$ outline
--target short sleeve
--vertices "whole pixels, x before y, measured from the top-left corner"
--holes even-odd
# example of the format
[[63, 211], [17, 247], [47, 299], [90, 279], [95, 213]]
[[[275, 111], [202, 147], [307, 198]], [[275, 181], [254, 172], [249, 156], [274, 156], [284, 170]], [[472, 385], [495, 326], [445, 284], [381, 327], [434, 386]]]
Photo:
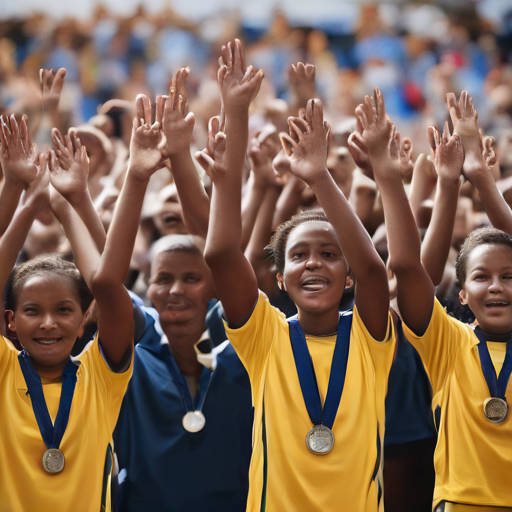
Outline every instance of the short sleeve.
[[121, 373], [116, 373], [110, 370], [101, 353], [97, 334], [94, 338], [77, 358], [84, 367], [84, 371], [88, 373], [88, 378], [92, 379], [92, 383], [104, 397], [106, 397], [110, 406], [115, 410], [119, 409], [127, 387], [132, 374], [133, 366], [133, 350], [132, 357], [129, 368], [125, 371]]
[[434, 394], [442, 388], [445, 380], [452, 367], [463, 340], [468, 340], [465, 326], [457, 320], [449, 316], [436, 298], [428, 327], [423, 336], [418, 336], [403, 322], [404, 333], [409, 341], [419, 353], [430, 379], [433, 389]]
[[17, 352], [14, 346], [9, 339], [1, 335], [0, 336], [0, 374], [3, 374], [10, 363], [12, 356], [13, 352]]
[[260, 291], [257, 303], [250, 317], [242, 327], [235, 329], [230, 328], [225, 320], [224, 321], [227, 336], [245, 367], [250, 377], [251, 381], [255, 382], [260, 376], [265, 365], [273, 343], [282, 324], [286, 324], [286, 319], [284, 314], [272, 306], [264, 293]]

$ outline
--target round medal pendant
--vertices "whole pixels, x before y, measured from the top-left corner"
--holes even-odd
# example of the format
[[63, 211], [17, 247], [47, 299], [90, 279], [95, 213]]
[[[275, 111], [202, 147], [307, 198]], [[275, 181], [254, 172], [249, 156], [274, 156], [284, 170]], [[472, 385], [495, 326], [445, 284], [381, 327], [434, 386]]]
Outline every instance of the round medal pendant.
[[54, 448], [50, 448], [44, 452], [42, 459], [43, 469], [44, 467], [45, 471], [51, 474], [55, 474], [60, 473], [63, 469], [65, 465], [65, 458], [63, 453], [58, 449]]
[[307, 447], [311, 453], [319, 455], [324, 455], [330, 452], [333, 448], [335, 439], [332, 431], [327, 427], [323, 425], [316, 425], [306, 434], [306, 443]]
[[186, 414], [183, 418], [182, 422], [184, 429], [190, 432], [194, 433], [199, 431], [203, 429], [205, 425], [205, 417], [201, 411], [191, 411]]
[[503, 399], [495, 397], [491, 397], [486, 399], [483, 405], [484, 413], [487, 419], [492, 422], [496, 424], [502, 423], [507, 418], [508, 414], [508, 403]]

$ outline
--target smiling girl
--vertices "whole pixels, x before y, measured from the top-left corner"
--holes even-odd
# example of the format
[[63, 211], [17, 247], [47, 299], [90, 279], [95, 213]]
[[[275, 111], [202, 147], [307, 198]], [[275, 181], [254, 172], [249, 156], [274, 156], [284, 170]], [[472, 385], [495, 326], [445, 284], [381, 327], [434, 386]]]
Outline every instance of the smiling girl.
[[[456, 264], [457, 279], [461, 287], [460, 302], [469, 306], [476, 317], [478, 326], [463, 324], [446, 313], [434, 295], [435, 289], [420, 260], [420, 238], [400, 177], [396, 135], [393, 127], [386, 119], [384, 103], [381, 93], [376, 88], [374, 105], [367, 95], [359, 113], [364, 129], [363, 136], [367, 141], [377, 183], [382, 196], [387, 228], [390, 256], [389, 264], [397, 279], [397, 298], [406, 336], [420, 354], [430, 379], [437, 404], [438, 441], [434, 459], [436, 474], [434, 501], [435, 511], [512, 511], [512, 495], [510, 491], [510, 476], [512, 472], [512, 420], [508, 410], [507, 397], [512, 391], [509, 379], [512, 366], [512, 236], [491, 228], [474, 231], [464, 242]], [[452, 176], [439, 188], [439, 194], [454, 195], [453, 210], [445, 220], [453, 225], [459, 187], [459, 176]], [[484, 173], [484, 169], [468, 169], [468, 164], [475, 166], [475, 153], [465, 147], [466, 160], [463, 173]], [[452, 137], [442, 137], [441, 146], [453, 144]], [[441, 172], [439, 180], [446, 180]]]
[[[324, 123], [321, 101], [310, 100], [306, 115], [289, 120], [291, 137], [282, 134], [293, 174], [311, 186], [326, 214], [302, 214], [280, 227], [271, 244], [278, 271], [278, 284], [289, 293], [300, 313], [289, 322], [258, 290], [254, 271], [241, 250], [241, 191], [244, 150], [247, 144], [247, 110], [254, 93], [250, 81], [245, 80], [239, 45], [228, 58], [229, 64], [218, 73], [226, 112], [226, 150], [223, 162], [212, 160], [208, 171], [214, 184], [209, 229], [205, 256], [225, 311], [228, 336], [246, 368], [251, 382], [255, 416], [248, 507], [248, 511], [265, 510], [352, 511], [357, 510], [378, 511], [381, 501], [380, 470], [387, 376], [393, 359], [394, 341], [388, 310], [389, 298], [386, 270], [363, 227], [326, 168], [328, 126]], [[356, 278], [355, 309], [340, 317], [338, 306], [345, 287], [352, 284], [349, 267]]]

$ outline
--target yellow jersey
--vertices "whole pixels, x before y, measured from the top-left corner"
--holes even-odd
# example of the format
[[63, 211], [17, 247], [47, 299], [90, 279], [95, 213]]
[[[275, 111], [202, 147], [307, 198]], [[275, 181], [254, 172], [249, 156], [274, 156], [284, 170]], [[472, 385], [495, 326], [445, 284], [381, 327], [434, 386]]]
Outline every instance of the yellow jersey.
[[[270, 304], [261, 291], [257, 303], [247, 323], [239, 329], [231, 329], [226, 325], [228, 337], [246, 368], [250, 377], [255, 415], [253, 435], [253, 452], [250, 469], [248, 507], [248, 512], [302, 510], [310, 512], [375, 512], [383, 509], [381, 474], [385, 416], [384, 404], [387, 388], [387, 378], [393, 361], [395, 344], [392, 322], [390, 318], [385, 342], [377, 342], [371, 337], [354, 307], [345, 385], [333, 428], [335, 443], [331, 452], [326, 455], [316, 455], [309, 452], [305, 441], [306, 435], [312, 426], [302, 394], [290, 341], [288, 324], [284, 315]], [[305, 336], [312, 359], [322, 403], [326, 396], [336, 335], [327, 337]]]
[[[436, 477], [434, 496], [435, 506], [442, 500], [458, 503], [499, 507], [512, 507], [512, 419], [511, 414], [502, 424], [493, 424], [484, 416], [483, 403], [490, 393], [482, 370], [477, 346], [479, 342], [471, 326], [462, 323], [447, 314], [436, 299], [428, 329], [420, 338], [404, 325], [404, 333], [420, 354], [433, 387], [433, 392], [440, 410], [438, 432], [438, 441], [434, 458]], [[506, 343], [487, 343], [497, 374], [501, 368], [505, 355]], [[508, 384], [506, 396], [512, 397], [512, 378]]]
[[[46, 449], [33, 411], [30, 397], [27, 393], [27, 387], [18, 359], [19, 353], [7, 339], [0, 335], [0, 446], [0, 512], [51, 512], [60, 511], [89, 512], [110, 511], [110, 470], [112, 466], [112, 449], [110, 443], [125, 391], [131, 376], [132, 364], [126, 372], [119, 374], [110, 371], [100, 352], [97, 338], [91, 342], [77, 358], [80, 363], [68, 424], [60, 445], [65, 457], [65, 467], [61, 473], [53, 475], [46, 472], [42, 464], [42, 456]], [[55, 421], [59, 406], [62, 383], [41, 379], [44, 394], [50, 416]]]

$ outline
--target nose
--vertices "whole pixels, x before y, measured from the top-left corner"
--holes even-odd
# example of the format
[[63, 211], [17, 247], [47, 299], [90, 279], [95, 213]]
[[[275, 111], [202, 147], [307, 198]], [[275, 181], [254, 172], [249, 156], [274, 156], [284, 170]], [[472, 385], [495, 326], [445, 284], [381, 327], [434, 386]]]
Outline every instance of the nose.
[[182, 280], [176, 279], [173, 283], [169, 291], [169, 294], [174, 295], [183, 295], [184, 293], [184, 288]]
[[499, 293], [504, 290], [503, 289], [503, 284], [500, 276], [494, 276], [491, 281], [489, 287], [489, 291], [492, 293]]
[[316, 268], [320, 268], [322, 266], [321, 259], [315, 254], [310, 254], [307, 260], [306, 261], [306, 268], [312, 270]]
[[52, 315], [49, 313], [44, 315], [42, 320], [41, 323], [41, 329], [48, 330], [50, 330], [56, 328], [56, 322]]

